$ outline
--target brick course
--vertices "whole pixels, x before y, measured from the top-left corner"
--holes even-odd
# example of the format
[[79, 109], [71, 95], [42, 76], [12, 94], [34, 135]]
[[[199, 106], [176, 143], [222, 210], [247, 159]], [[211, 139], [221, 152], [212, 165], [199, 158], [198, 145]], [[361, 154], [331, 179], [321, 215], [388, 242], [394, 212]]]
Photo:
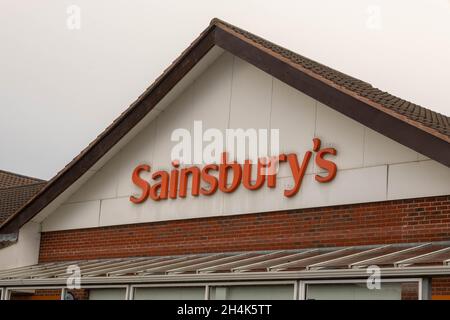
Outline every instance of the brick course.
[[432, 296], [435, 297], [446, 297], [446, 299], [450, 299], [450, 277], [437, 277], [432, 279]]
[[450, 240], [450, 195], [443, 196], [347, 205], [266, 213], [251, 214], [148, 223], [84, 229], [49, 232], [41, 233], [40, 262], [120, 257], [166, 255], [230, 251], [289, 249], [311, 247], [323, 247], [413, 242], [440, 241]]

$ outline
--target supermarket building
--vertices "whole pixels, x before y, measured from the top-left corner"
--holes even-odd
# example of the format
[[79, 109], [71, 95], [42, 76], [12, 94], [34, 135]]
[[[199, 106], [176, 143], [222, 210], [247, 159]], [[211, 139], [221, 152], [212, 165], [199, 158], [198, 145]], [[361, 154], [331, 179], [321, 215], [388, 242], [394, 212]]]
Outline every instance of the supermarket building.
[[[48, 182], [18, 177], [24, 186], [0, 188], [0, 268], [0, 287], [2, 299], [284, 299], [450, 299], [450, 118], [377, 89], [367, 83], [331, 69], [215, 18], [208, 27], [132, 105], [70, 163]], [[279, 171], [273, 176], [258, 176], [252, 168], [243, 164], [236, 167], [231, 158], [227, 168], [217, 164], [206, 166], [174, 163], [171, 153], [175, 143], [170, 138], [175, 129], [184, 128], [194, 134], [196, 121], [201, 121], [203, 129], [279, 129]], [[75, 266], [80, 273], [81, 288], [67, 286]], [[369, 277], [382, 281], [379, 287], [370, 288]]]

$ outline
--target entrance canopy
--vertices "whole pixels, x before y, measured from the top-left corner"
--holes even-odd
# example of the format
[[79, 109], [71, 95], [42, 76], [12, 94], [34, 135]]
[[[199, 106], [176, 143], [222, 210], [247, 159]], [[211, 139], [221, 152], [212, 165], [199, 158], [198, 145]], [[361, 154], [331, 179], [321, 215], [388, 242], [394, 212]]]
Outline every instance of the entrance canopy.
[[74, 277], [74, 270], [79, 270], [81, 275], [81, 284], [125, 284], [148, 283], [177, 283], [184, 282], [258, 280], [354, 278], [368, 278], [370, 268], [379, 268], [381, 277], [412, 277], [450, 275], [450, 243], [435, 243], [403, 244], [356, 247], [348, 247], [255, 252], [196, 254], [177, 256], [140, 257], [44, 263], [30, 266], [0, 271], [0, 287], [37, 286], [65, 286], [68, 277]]

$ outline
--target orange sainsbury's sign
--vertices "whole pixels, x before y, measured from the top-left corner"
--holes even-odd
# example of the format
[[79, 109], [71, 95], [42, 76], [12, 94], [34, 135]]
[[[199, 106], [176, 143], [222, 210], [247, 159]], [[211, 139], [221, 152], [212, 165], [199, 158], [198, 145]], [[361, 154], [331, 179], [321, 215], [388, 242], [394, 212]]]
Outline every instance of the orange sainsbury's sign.
[[141, 191], [140, 196], [130, 196], [130, 201], [137, 204], [141, 203], [150, 198], [155, 201], [180, 198], [185, 198], [187, 194], [189, 177], [191, 177], [191, 195], [196, 197], [200, 195], [211, 196], [219, 190], [225, 193], [232, 193], [242, 184], [247, 190], [258, 190], [265, 185], [269, 188], [276, 188], [277, 171], [273, 169], [284, 163], [289, 165], [294, 182], [293, 187], [284, 190], [284, 196], [289, 197], [295, 196], [299, 192], [304, 176], [313, 157], [317, 166], [326, 172], [315, 175], [315, 180], [319, 183], [326, 183], [331, 181], [336, 177], [337, 165], [329, 159], [325, 159], [326, 155], [336, 156], [337, 152], [334, 148], [321, 149], [321, 140], [314, 137], [312, 151], [306, 151], [300, 163], [296, 153], [284, 154], [273, 157], [259, 159], [256, 172], [256, 177], [252, 177], [252, 169], [253, 165], [250, 160], [246, 160], [243, 165], [233, 161], [228, 161], [228, 153], [223, 151], [220, 164], [209, 164], [201, 168], [195, 166], [180, 168], [180, 161], [172, 161], [173, 168], [170, 172], [162, 170], [154, 172], [151, 177], [154, 182], [152, 184], [140, 176], [142, 172], [151, 172], [151, 166], [146, 164], [138, 165], [132, 173], [132, 181]]

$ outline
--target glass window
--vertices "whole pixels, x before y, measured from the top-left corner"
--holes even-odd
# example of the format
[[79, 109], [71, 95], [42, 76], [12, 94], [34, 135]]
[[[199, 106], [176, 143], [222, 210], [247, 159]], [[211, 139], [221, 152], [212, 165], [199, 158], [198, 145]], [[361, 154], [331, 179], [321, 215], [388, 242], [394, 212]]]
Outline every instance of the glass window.
[[386, 282], [381, 284], [380, 289], [369, 289], [365, 283], [351, 283], [307, 284], [306, 299], [317, 300], [418, 300], [418, 282], [392, 283]]
[[294, 285], [286, 284], [288, 285], [258, 285], [246, 286], [242, 285], [232, 286], [221, 286], [211, 287], [210, 292], [210, 299], [213, 300], [292, 300], [294, 296]]
[[134, 299], [137, 300], [204, 300], [205, 296], [205, 287], [141, 287], [136, 287], [134, 293]]
[[12, 300], [60, 300], [61, 296], [61, 289], [21, 289], [17, 290], [13, 290], [9, 292], [9, 299]]
[[101, 288], [97, 289], [89, 289], [89, 293], [88, 299], [91, 300], [125, 300], [126, 290], [125, 288]]

